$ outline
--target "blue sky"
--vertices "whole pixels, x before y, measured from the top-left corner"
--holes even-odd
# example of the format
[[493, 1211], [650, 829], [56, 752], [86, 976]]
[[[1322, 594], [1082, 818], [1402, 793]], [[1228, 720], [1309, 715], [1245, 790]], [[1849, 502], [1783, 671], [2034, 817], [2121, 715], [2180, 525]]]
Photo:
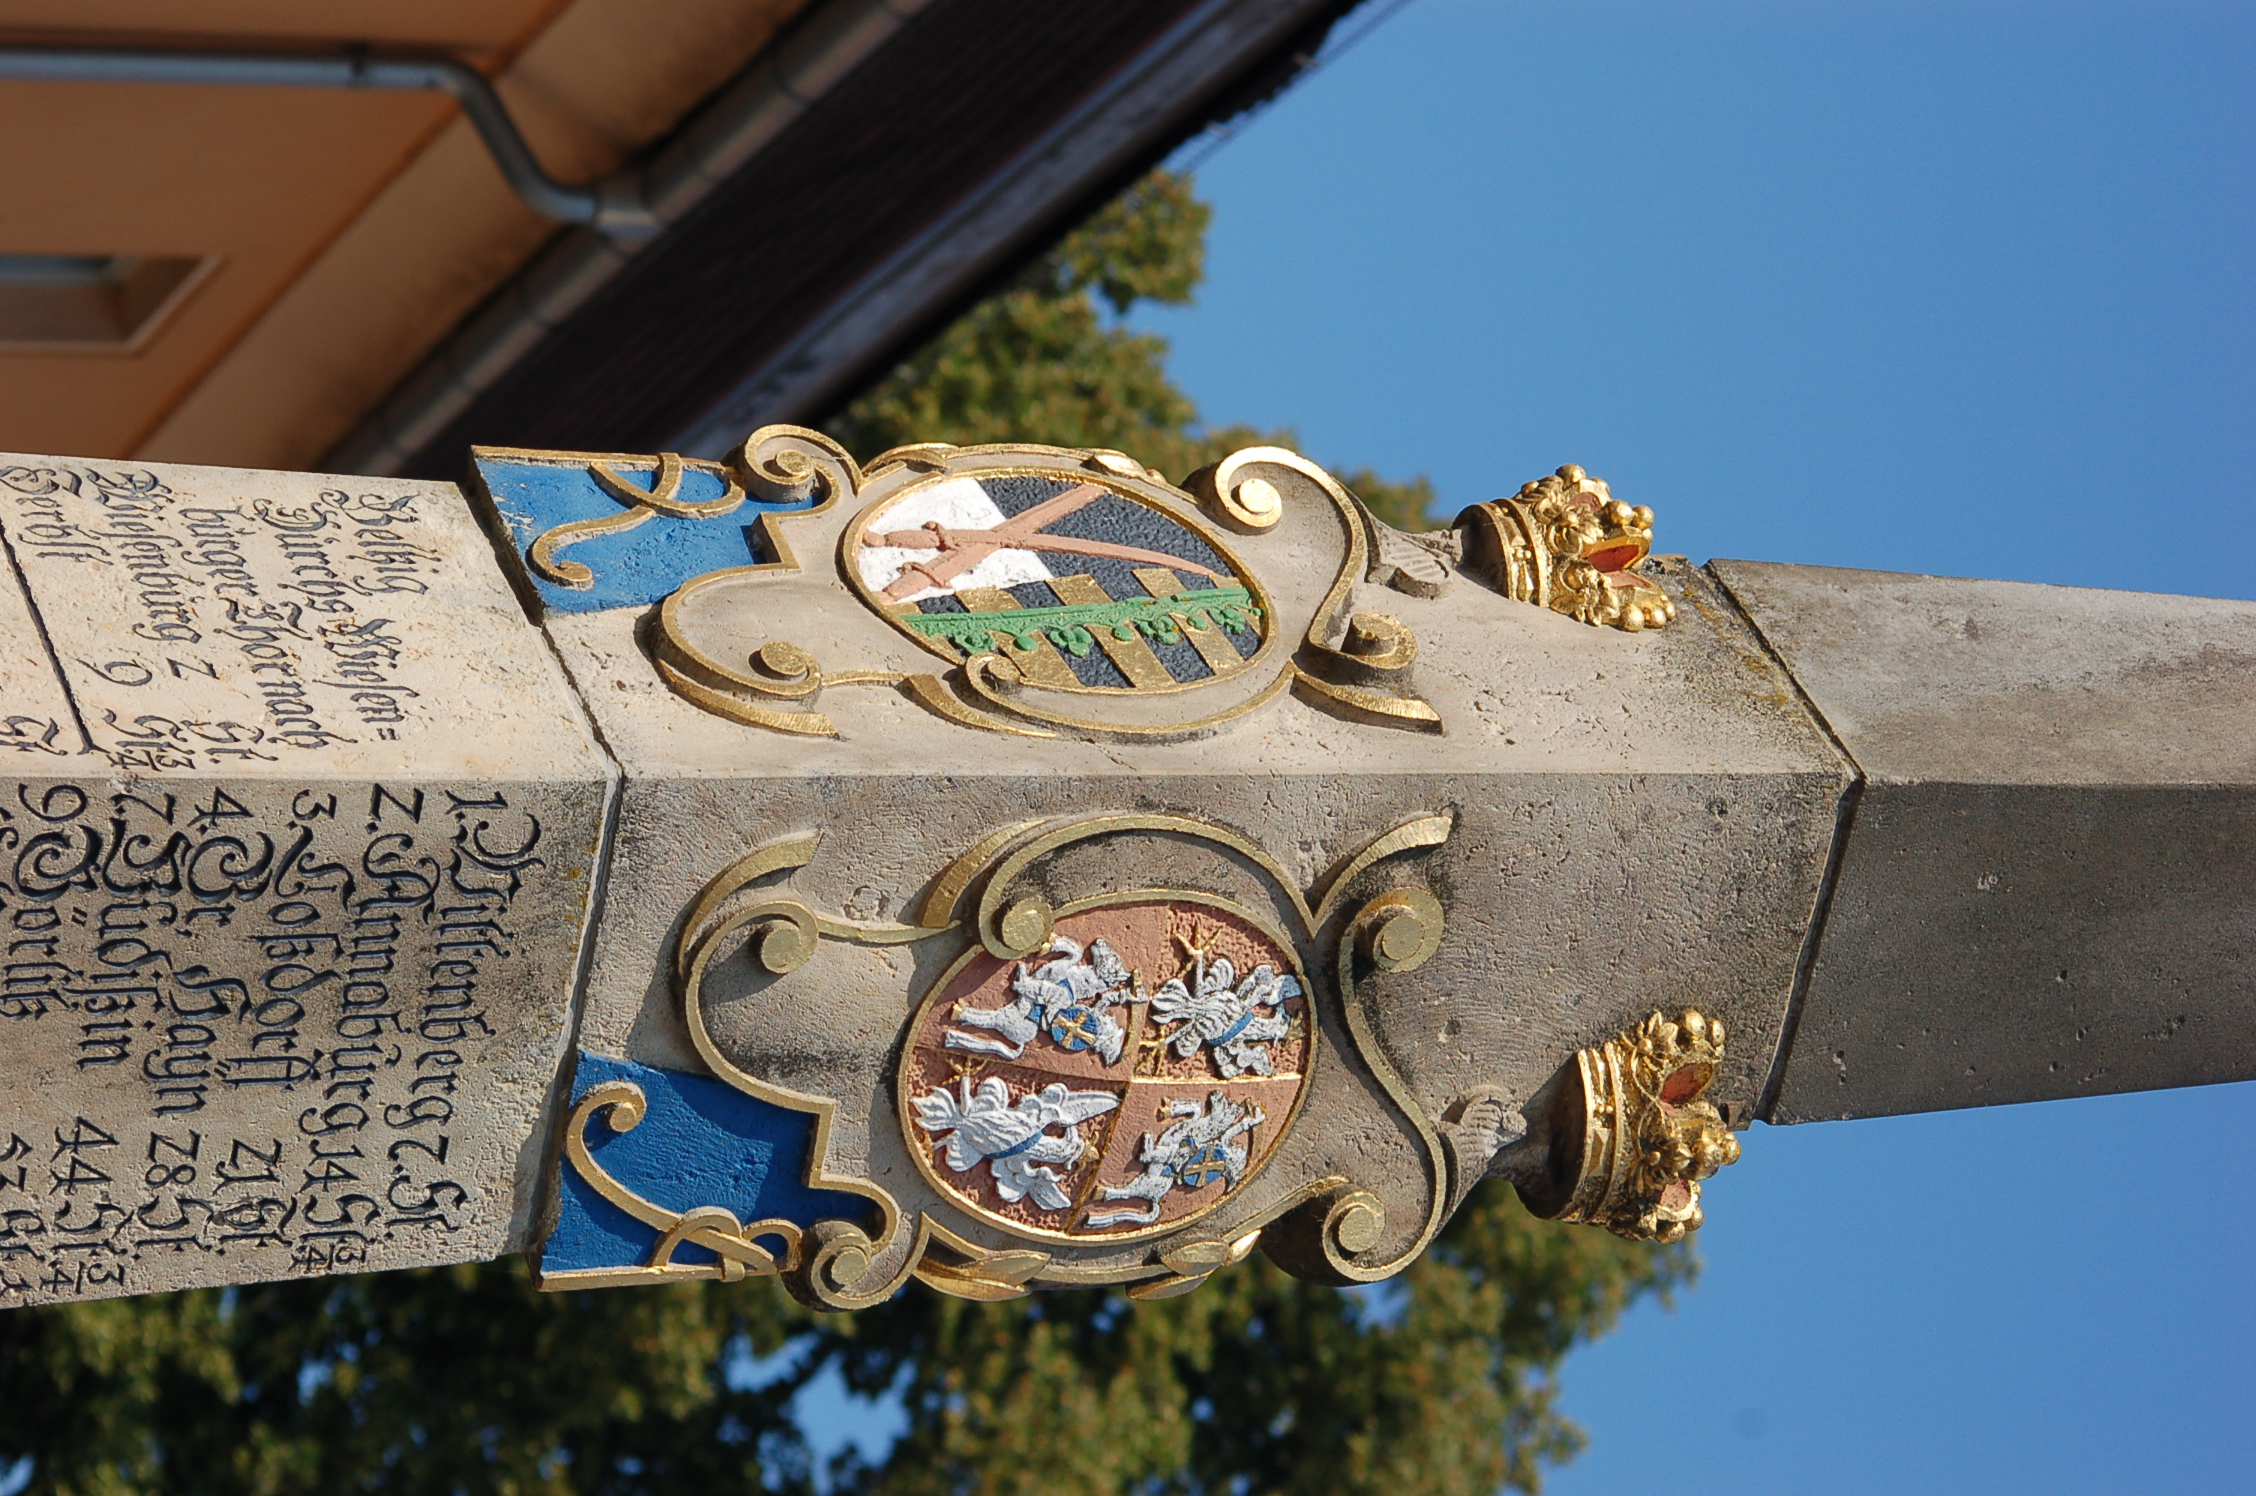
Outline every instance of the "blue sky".
[[1212, 420], [1295, 427], [1310, 454], [1339, 465], [1431, 474], [1449, 506], [1486, 498], [1572, 459], [1660, 512], [1663, 549], [2244, 597], [2256, 544], [2255, 339], [2256, 7], [2154, 3], [1590, 4], [1415, 0], [1205, 159], [1197, 178], [1216, 207], [1208, 282], [1195, 307], [1138, 317], [1174, 341], [1173, 369]]
[[[1331, 465], [1432, 475], [1447, 513], [1574, 460], [1659, 514], [1659, 550], [2247, 598], [2256, 586], [2256, 6], [2176, 3], [1588, 4], [1415, 0], [1223, 143], [1192, 148], [1215, 215], [1208, 282], [1194, 307], [1137, 316], [1173, 342], [1172, 370], [1210, 419], [1297, 429], [1304, 450]], [[1550, 1491], [2098, 1492], [2247, 1489], [2256, 1412], [2256, 1084], [1750, 1133], [1744, 1161], [1711, 1186], [1703, 1281], [1670, 1311], [1649, 1307], [1564, 1367], [1563, 1402], [1592, 1434], [1591, 1450], [1551, 1478]]]

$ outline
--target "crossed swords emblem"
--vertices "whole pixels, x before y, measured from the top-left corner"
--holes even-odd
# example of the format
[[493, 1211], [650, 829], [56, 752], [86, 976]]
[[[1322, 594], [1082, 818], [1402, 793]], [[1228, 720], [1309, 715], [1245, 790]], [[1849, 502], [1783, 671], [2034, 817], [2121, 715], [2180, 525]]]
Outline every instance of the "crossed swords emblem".
[[1044, 551], [1151, 564], [1202, 575], [1219, 582], [1222, 575], [1205, 566], [1173, 554], [1102, 541], [1040, 533], [1044, 527], [1077, 512], [1109, 491], [1094, 485], [1080, 484], [989, 529], [953, 529], [933, 520], [914, 530], [864, 533], [863, 544], [937, 553], [930, 559], [911, 559], [880, 595], [897, 604], [928, 588], [950, 590], [953, 580], [1002, 550]]

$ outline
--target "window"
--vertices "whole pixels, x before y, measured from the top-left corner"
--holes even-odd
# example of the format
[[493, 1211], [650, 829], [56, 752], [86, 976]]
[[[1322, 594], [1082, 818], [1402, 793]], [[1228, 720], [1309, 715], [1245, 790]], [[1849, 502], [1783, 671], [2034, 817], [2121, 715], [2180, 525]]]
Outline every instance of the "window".
[[0, 254], [0, 351], [129, 352], [138, 350], [218, 262], [209, 257]]

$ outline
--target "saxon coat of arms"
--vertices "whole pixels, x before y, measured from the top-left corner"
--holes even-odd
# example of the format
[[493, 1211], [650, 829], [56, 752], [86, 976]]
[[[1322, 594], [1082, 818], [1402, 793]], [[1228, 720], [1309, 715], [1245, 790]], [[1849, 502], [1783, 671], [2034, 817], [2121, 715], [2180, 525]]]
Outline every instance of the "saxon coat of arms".
[[1411, 538], [1381, 524], [1324, 469], [1283, 448], [1249, 447], [1177, 484], [1122, 453], [1025, 445], [900, 447], [862, 464], [819, 432], [784, 426], [757, 430], [728, 461], [475, 448], [476, 486], [512, 545], [527, 603], [551, 617], [655, 606], [647, 646], [660, 678], [701, 709], [762, 730], [821, 737], [850, 736], [853, 694], [888, 689], [961, 726], [1022, 736], [1171, 742], [1207, 736], [1249, 716], [1290, 688], [1319, 709], [1369, 727], [1439, 733], [1445, 724], [1415, 685], [1416, 638], [1395, 616], [1352, 609], [1356, 588], [1375, 583], [1434, 597], [1463, 564], [1505, 594], [1589, 621], [1635, 630], [1665, 624], [1673, 606], [1639, 567], [1649, 547], [1651, 512], [1613, 501], [1605, 487], [1572, 468], [1488, 507], [1460, 529]]
[[846, 534], [845, 569], [850, 581], [915, 640], [950, 662], [1001, 649], [1029, 679], [1058, 690], [1135, 691], [1177, 687], [1240, 672], [1262, 648], [1264, 608], [1258, 586], [1210, 531], [1130, 491], [1083, 478], [1004, 470], [972, 475], [934, 477], [873, 508]]

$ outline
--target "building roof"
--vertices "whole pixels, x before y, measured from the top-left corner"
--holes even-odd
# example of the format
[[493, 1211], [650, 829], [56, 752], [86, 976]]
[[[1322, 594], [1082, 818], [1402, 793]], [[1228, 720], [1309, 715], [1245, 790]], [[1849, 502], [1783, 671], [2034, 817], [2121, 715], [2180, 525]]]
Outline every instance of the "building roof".
[[643, 233], [558, 224], [513, 190], [470, 118], [444, 92], [15, 76], [0, 82], [6, 212], [0, 214], [0, 448], [253, 466], [455, 475], [469, 443], [711, 452], [757, 423], [811, 419], [1186, 136], [1290, 78], [1347, 0], [673, 0], [341, 0], [311, 8], [270, 0], [217, 0], [197, 6], [194, 34], [155, 0], [0, 0], [0, 44], [40, 72], [43, 50], [457, 58], [484, 74], [545, 173], [647, 203], [654, 221]]

